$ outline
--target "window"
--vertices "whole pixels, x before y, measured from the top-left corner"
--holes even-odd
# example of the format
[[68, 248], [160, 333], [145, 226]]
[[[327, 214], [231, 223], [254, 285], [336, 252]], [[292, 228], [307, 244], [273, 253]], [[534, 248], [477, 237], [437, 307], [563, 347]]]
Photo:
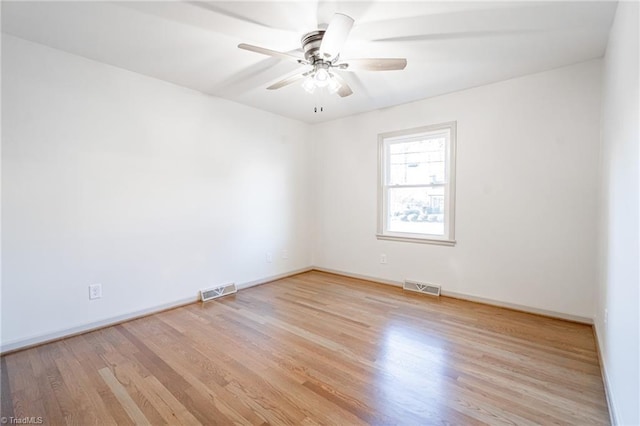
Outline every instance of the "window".
[[379, 135], [379, 200], [378, 239], [384, 239], [450, 245], [454, 245], [455, 158], [456, 144], [456, 122], [451, 122], [420, 128], [383, 134]]

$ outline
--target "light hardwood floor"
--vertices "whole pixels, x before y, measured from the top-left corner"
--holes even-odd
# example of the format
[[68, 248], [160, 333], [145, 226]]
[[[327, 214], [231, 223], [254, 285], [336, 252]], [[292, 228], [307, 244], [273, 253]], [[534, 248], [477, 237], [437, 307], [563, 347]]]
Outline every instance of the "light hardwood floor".
[[45, 424], [300, 424], [315, 425], [400, 424], [407, 425], [444, 424], [472, 425], [477, 424], [608, 424], [608, 414], [591, 326], [583, 325], [444, 297], [439, 299], [406, 293], [399, 288], [313, 271], [246, 290], [205, 304], [194, 304], [12, 354], [2, 357], [2, 417], [42, 417]]

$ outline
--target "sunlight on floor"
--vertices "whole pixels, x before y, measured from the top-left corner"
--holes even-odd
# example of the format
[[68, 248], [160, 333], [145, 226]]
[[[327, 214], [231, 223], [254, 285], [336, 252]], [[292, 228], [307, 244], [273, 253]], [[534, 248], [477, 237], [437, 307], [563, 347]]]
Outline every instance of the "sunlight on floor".
[[380, 390], [379, 398], [382, 406], [411, 406], [413, 411], [419, 406], [422, 411], [430, 411], [434, 408], [432, 404], [446, 397], [447, 390], [442, 378], [446, 376], [445, 353], [442, 341], [419, 330], [399, 325], [391, 325], [384, 334], [383, 345], [380, 349], [378, 363], [380, 367], [377, 385]]

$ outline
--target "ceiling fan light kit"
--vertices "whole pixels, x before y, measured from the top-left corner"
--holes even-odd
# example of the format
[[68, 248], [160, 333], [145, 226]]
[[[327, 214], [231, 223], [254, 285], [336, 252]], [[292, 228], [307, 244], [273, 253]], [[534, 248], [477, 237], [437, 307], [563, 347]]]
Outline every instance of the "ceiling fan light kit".
[[354, 92], [336, 71], [380, 71], [401, 70], [406, 67], [407, 61], [403, 58], [388, 58], [354, 59], [339, 63], [340, 52], [345, 43], [355, 21], [350, 17], [340, 13], [336, 13], [329, 24], [326, 30], [318, 29], [304, 35], [301, 40], [305, 60], [293, 55], [243, 43], [237, 46], [242, 49], [271, 56], [276, 58], [294, 61], [305, 66], [311, 66], [312, 69], [281, 80], [269, 86], [267, 90], [275, 90], [303, 79], [302, 86], [307, 93], [314, 93], [317, 88], [327, 88], [330, 93], [336, 93], [341, 97], [350, 96]]
[[322, 88], [326, 87], [331, 94], [337, 93], [342, 86], [337, 80], [334, 74], [328, 72], [323, 69], [321, 69], [316, 72], [310, 75], [305, 78], [302, 84], [303, 89], [307, 92], [311, 94], [315, 93], [316, 88]]
[[315, 81], [314, 83], [313, 77], [309, 76], [307, 77], [306, 77], [302, 84], [303, 89], [307, 92], [311, 94], [315, 93], [316, 88]]
[[331, 78], [328, 85], [328, 89], [329, 93], [334, 94], [338, 92], [342, 86], [332, 74], [332, 78]]

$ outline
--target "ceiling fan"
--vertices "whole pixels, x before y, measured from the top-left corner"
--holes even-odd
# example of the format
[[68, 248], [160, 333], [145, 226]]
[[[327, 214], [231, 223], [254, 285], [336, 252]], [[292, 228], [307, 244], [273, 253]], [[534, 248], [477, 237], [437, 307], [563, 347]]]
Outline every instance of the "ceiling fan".
[[237, 46], [242, 49], [286, 60], [290, 60], [312, 68], [277, 82], [266, 88], [270, 90], [279, 89], [300, 80], [304, 79], [302, 86], [306, 91], [313, 93], [316, 88], [327, 87], [331, 93], [336, 93], [342, 97], [350, 96], [354, 92], [336, 71], [379, 71], [402, 70], [406, 67], [407, 62], [405, 58], [365, 58], [340, 61], [340, 52], [349, 34], [354, 23], [352, 18], [344, 14], [336, 13], [325, 30], [319, 29], [305, 34], [301, 40], [304, 55], [304, 59], [290, 54], [252, 45], [242, 43]]

